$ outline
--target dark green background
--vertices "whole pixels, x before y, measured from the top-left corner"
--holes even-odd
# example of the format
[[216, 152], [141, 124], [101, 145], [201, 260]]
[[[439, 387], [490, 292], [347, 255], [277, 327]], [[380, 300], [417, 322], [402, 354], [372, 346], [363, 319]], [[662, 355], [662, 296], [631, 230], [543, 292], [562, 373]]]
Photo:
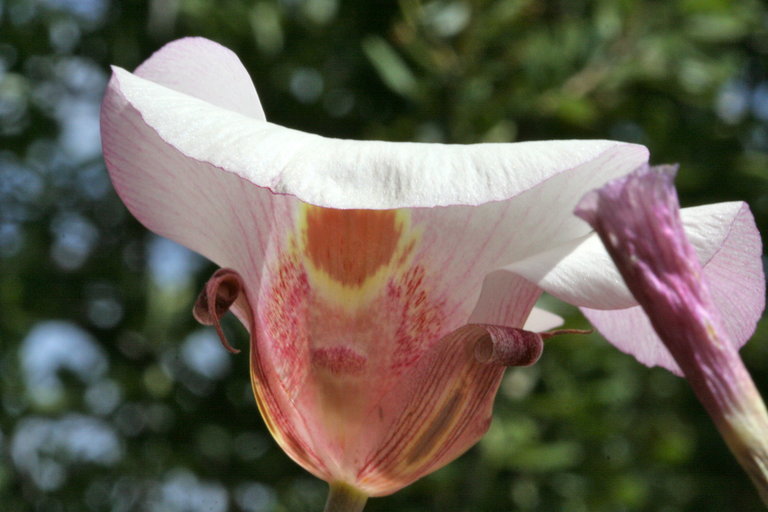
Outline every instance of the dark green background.
[[[680, 162], [679, 188], [683, 205], [738, 199], [749, 201], [763, 234], [768, 233], [768, 7], [758, 0], [448, 1], [206, 0], [0, 0], [0, 511], [318, 511], [326, 488], [281, 453], [266, 432], [249, 391], [247, 357], [227, 355], [189, 312], [197, 290], [213, 269], [208, 263], [150, 234], [128, 215], [110, 187], [98, 150], [98, 108], [110, 63], [131, 69], [166, 42], [185, 35], [204, 35], [233, 49], [252, 73], [269, 119], [277, 123], [330, 136], [471, 143], [556, 138], [614, 138], [648, 144], [654, 163]], [[647, 369], [612, 348], [597, 335], [552, 340], [537, 366], [508, 373], [496, 404], [494, 424], [482, 442], [456, 462], [396, 494], [369, 502], [369, 511], [761, 511], [757, 496], [684, 382], [660, 369]], [[768, 342], [765, 324], [742, 353], [760, 388], [768, 392]], [[574, 328], [587, 325], [573, 309], [556, 306]], [[239, 324], [226, 324], [237, 346], [247, 343]]]

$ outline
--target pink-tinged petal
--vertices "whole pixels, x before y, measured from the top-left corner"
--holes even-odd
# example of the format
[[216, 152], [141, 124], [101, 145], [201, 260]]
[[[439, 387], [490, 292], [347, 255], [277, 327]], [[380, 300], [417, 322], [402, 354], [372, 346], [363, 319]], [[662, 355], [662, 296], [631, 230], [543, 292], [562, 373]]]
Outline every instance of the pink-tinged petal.
[[197, 37], [188, 37], [168, 43], [140, 65], [134, 72], [137, 76], [232, 111], [264, 121], [265, 116], [254, 85], [248, 73], [237, 56], [230, 50], [208, 39]]
[[574, 305], [613, 309], [630, 307], [637, 304], [635, 299], [630, 294], [597, 235], [593, 233], [589, 233], [507, 266], [506, 270], [513, 272], [535, 283], [545, 291], [563, 301]]
[[101, 126], [104, 157], [114, 186], [123, 201], [134, 216], [154, 232], [172, 239], [200, 253], [223, 267], [234, 268], [253, 285], [259, 282], [262, 262], [274, 225], [284, 220], [286, 210], [294, 209], [298, 201], [288, 196], [275, 196], [264, 189], [257, 187], [231, 173], [224, 172], [207, 163], [188, 158], [163, 141], [144, 121], [139, 113], [126, 102], [114, 77], [107, 88], [101, 111]]
[[[736, 348], [741, 347], [752, 335], [765, 307], [765, 278], [762, 257], [762, 244], [760, 235], [749, 207], [744, 203], [737, 203], [730, 209], [723, 209], [722, 215], [715, 221], [729, 227], [728, 235], [716, 254], [703, 264], [703, 281], [708, 285], [714, 305], [720, 313], [721, 321], [726, 333]], [[696, 239], [689, 239], [697, 250]]]
[[[730, 342], [738, 349], [750, 338], [765, 306], [765, 286], [761, 258], [761, 240], [749, 208], [744, 203], [725, 203], [696, 208], [694, 216], [686, 216], [686, 210], [682, 210], [686, 231], [702, 264], [702, 279], [709, 287], [714, 305], [720, 313], [724, 329]], [[619, 349], [634, 356], [641, 362], [649, 366], [661, 366], [680, 375], [681, 370], [657, 335], [640, 306], [625, 309], [605, 310], [582, 308], [583, 313], [600, 332]], [[689, 227], [697, 223], [699, 229], [692, 231]], [[707, 259], [702, 258], [702, 253], [712, 255]], [[704, 244], [712, 244], [708, 249]]]
[[[467, 325], [443, 338], [403, 378], [403, 391], [397, 391], [397, 400], [382, 400], [381, 416], [393, 415], [396, 419], [385, 424], [383, 440], [378, 449], [367, 457], [357, 475], [357, 485], [373, 495], [389, 494], [446, 464], [460, 455], [481, 438], [490, 425], [493, 401], [506, 366], [526, 366], [534, 363], [542, 352], [542, 336], [512, 328], [477, 325]], [[477, 353], [483, 358], [483, 363], [476, 358]]]
[[[490, 324], [516, 326], [522, 325], [527, 320], [520, 315], [530, 310], [530, 304], [536, 301], [542, 291], [517, 275], [504, 270], [499, 270], [488, 274], [483, 283], [481, 294], [476, 303], [475, 308], [469, 318], [468, 323], [479, 324]], [[527, 294], [521, 294], [519, 290], [527, 290]]]
[[677, 375], [682, 377], [682, 372], [675, 360], [661, 341], [652, 326], [647, 316], [639, 305], [625, 309], [609, 310], [600, 310], [585, 308], [580, 308], [584, 315], [599, 332], [604, 337], [620, 350], [635, 357], [640, 362], [650, 367], [657, 366], [663, 367]]
[[[530, 301], [535, 301], [542, 291], [514, 273], [504, 270], [498, 270], [488, 274], [483, 282], [482, 291], [468, 322], [474, 324], [490, 324], [510, 326], [522, 325], [525, 330], [536, 332], [542, 332], [563, 324], [563, 320], [559, 315], [534, 307], [526, 319], [523, 314], [529, 309]], [[527, 290], [527, 296], [520, 293], [521, 290]]]
[[[589, 309], [604, 310], [627, 309], [637, 304], [621, 278], [619, 273], [596, 233], [591, 234], [554, 248], [549, 251], [510, 265], [507, 269], [517, 273], [538, 284], [542, 289], [566, 302]], [[747, 266], [736, 286], [745, 286], [743, 292], [755, 297], [759, 294], [761, 285], [751, 272], [755, 269], [754, 259], [750, 259], [755, 250], [755, 242], [759, 248], [760, 238], [748, 209], [743, 203], [731, 202], [681, 209], [681, 215], [686, 235], [693, 246], [700, 262], [711, 273], [721, 272], [719, 262], [728, 257], [737, 257], [733, 251], [743, 252]], [[748, 334], [738, 337], [746, 338]]]

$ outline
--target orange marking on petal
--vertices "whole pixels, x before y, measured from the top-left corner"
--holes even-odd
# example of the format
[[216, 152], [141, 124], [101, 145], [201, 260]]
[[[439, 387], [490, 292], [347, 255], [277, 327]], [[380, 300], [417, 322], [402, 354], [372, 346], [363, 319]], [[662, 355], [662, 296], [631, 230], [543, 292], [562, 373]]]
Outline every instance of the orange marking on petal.
[[374, 276], [380, 268], [388, 264], [395, 253], [402, 234], [402, 228], [397, 219], [397, 212], [393, 210], [343, 210], [308, 206], [306, 212], [305, 251], [316, 268], [323, 271], [336, 281], [349, 287], [360, 287], [370, 277]]

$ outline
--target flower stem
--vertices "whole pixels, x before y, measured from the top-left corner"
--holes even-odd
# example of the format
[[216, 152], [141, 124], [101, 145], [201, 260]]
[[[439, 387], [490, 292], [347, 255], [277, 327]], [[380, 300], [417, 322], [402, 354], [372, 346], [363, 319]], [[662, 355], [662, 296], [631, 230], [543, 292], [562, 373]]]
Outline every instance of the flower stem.
[[328, 498], [323, 512], [361, 512], [365, 506], [368, 496], [357, 489], [349, 485], [342, 482], [332, 482], [330, 486]]
[[741, 360], [737, 358], [737, 362], [716, 375], [719, 386], [718, 392], [729, 396], [726, 403], [716, 408], [712, 407], [712, 394], [694, 387], [704, 404], [708, 408], [717, 427], [731, 451], [751, 479], [764, 503], [768, 506], [768, 411], [748, 372], [743, 366]]

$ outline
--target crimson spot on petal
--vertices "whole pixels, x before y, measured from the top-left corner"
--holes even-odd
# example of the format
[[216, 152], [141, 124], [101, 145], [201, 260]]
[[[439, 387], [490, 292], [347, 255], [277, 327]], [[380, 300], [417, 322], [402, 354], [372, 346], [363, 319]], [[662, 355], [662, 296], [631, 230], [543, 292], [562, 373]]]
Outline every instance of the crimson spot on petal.
[[362, 373], [364, 370], [367, 362], [367, 358], [352, 349], [342, 346], [336, 346], [334, 347], [313, 349], [311, 355], [313, 365], [327, 370], [333, 374], [338, 375], [342, 374], [355, 375]]

